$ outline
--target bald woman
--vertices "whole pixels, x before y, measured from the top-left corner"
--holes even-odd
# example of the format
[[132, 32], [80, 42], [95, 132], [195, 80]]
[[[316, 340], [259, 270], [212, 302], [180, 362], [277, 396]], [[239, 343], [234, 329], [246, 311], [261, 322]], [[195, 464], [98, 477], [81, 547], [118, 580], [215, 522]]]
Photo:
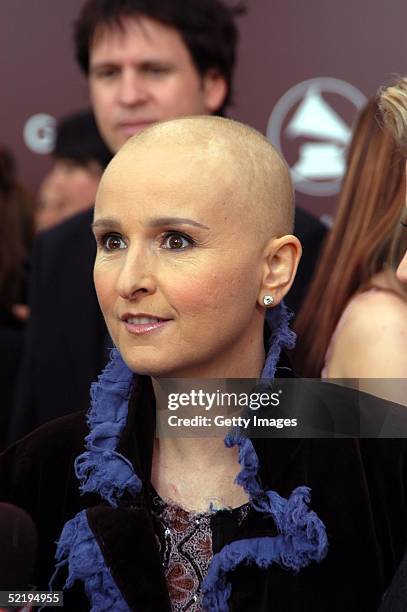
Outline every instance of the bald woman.
[[[288, 315], [282, 301], [293, 281], [302, 249], [293, 234], [293, 191], [287, 165], [264, 137], [244, 125], [222, 118], [194, 117], [155, 125], [128, 141], [108, 166], [97, 193], [93, 228], [97, 243], [94, 277], [98, 297], [114, 346], [110, 363], [92, 389], [92, 403], [87, 419], [80, 413], [49, 423], [6, 451], [0, 459], [0, 497], [29, 511], [38, 527], [40, 546], [34, 584], [44, 589], [53, 570], [54, 542], [58, 539], [53, 589], [65, 587], [65, 607], [72, 610], [157, 612], [182, 611], [348, 611], [375, 610], [396, 566], [406, 539], [404, 490], [399, 472], [403, 465], [404, 444], [363, 446], [353, 440], [250, 439], [243, 434], [243, 421], [229, 419], [236, 426], [220, 437], [210, 414], [224, 418], [221, 405], [206, 407], [196, 402], [200, 389], [214, 378], [219, 391], [229, 390], [230, 379], [239, 379], [248, 392], [250, 379], [264, 378], [269, 393], [281, 348], [292, 346], [293, 336], [288, 327]], [[169, 430], [178, 418], [163, 391], [166, 382], [185, 412], [200, 423], [190, 437], [186, 421], [177, 433]], [[238, 419], [238, 406], [232, 406], [232, 419]], [[160, 430], [163, 415], [169, 427]]]

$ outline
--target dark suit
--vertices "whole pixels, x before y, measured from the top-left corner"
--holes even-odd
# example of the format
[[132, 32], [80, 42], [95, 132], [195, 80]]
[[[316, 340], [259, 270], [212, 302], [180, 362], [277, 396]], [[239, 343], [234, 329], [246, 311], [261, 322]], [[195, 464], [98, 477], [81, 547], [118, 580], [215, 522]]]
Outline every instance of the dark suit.
[[381, 606], [377, 612], [405, 612], [407, 609], [407, 553], [406, 553], [397, 571], [389, 588], [386, 593]]
[[294, 233], [299, 239], [303, 248], [303, 252], [296, 278], [292, 287], [285, 299], [286, 303], [293, 312], [297, 314], [313, 277], [314, 271], [319, 258], [320, 251], [328, 229], [317, 219], [311, 214], [301, 208], [296, 208]]
[[13, 392], [16, 382], [16, 375], [18, 370], [23, 347], [24, 331], [23, 325], [19, 325], [16, 323], [7, 324], [3, 319], [0, 312], [0, 344], [1, 348], [0, 361], [0, 394], [1, 398], [0, 411], [0, 451], [5, 447], [7, 431], [11, 413], [12, 414]]
[[91, 209], [38, 236], [34, 246], [29, 295], [31, 314], [28, 326], [23, 359], [18, 381], [14, 409], [11, 419], [10, 439], [17, 439], [41, 424], [53, 418], [86, 408], [89, 403], [89, 384], [95, 380], [105, 362], [105, 327], [98, 305], [92, 279], [92, 272], [95, 253], [95, 241], [91, 231], [93, 213]]
[[[92, 278], [93, 263], [96, 250], [90, 227], [92, 220], [93, 211], [89, 210], [40, 235], [34, 247], [30, 288], [30, 303], [32, 314], [29, 322], [24, 356], [19, 379], [9, 435], [9, 442], [14, 441], [39, 425], [54, 418], [87, 408], [89, 404], [89, 388], [105, 364], [107, 356], [106, 341], [107, 334], [97, 301]], [[295, 231], [303, 245], [304, 253], [294, 285], [286, 301], [289, 307], [296, 312], [310, 281], [326, 229], [316, 218], [301, 209], [297, 209]]]

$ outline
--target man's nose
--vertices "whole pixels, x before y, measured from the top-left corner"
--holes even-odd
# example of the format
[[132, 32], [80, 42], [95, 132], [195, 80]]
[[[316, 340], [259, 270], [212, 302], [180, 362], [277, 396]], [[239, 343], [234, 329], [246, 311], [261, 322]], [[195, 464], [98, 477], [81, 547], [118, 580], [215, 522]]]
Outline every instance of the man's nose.
[[156, 283], [153, 258], [154, 259], [153, 255], [142, 251], [139, 249], [129, 249], [124, 260], [118, 277], [117, 290], [120, 296], [126, 300], [134, 300], [144, 295], [153, 294], [156, 290]]
[[123, 73], [120, 81], [118, 94], [119, 102], [124, 106], [137, 106], [145, 103], [148, 99], [148, 89], [145, 82], [142, 77], [132, 70], [130, 70]]

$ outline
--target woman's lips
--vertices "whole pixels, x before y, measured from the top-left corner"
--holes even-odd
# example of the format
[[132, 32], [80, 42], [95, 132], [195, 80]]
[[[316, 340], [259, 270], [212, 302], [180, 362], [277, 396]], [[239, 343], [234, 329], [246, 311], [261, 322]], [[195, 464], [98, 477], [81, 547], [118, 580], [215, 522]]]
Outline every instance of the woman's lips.
[[163, 328], [167, 324], [171, 321], [168, 319], [161, 319], [153, 317], [126, 317], [123, 322], [127, 331], [130, 333], [137, 335], [144, 335]]

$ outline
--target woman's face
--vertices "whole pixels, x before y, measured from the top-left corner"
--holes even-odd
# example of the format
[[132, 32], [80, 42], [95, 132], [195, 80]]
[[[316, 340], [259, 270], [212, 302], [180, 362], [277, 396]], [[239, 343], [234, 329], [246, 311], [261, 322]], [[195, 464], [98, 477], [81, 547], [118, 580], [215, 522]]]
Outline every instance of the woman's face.
[[103, 170], [95, 160], [86, 164], [81, 164], [69, 159], [56, 159], [51, 170], [44, 179], [40, 187], [38, 195], [39, 206], [36, 221], [37, 230], [45, 230], [82, 211], [92, 206]]
[[[396, 274], [398, 279], [403, 283], [407, 283], [407, 249], [402, 260], [398, 266]], [[402, 230], [407, 233], [407, 227]], [[407, 217], [407, 213], [405, 216]]]
[[133, 151], [119, 153], [120, 163], [115, 159], [103, 178], [96, 199], [94, 230], [98, 245], [94, 276], [98, 298], [112, 338], [129, 367], [135, 371], [153, 376], [198, 377], [248, 376], [257, 375], [253, 368], [253, 356], [262, 344], [263, 310], [257, 303], [264, 268], [263, 257], [264, 246], [248, 223], [238, 199], [238, 188], [225, 164], [200, 159], [198, 154], [184, 155], [181, 162], [171, 146], [147, 146], [135, 160]]
[[[397, 269], [397, 278], [401, 281], [399, 282], [407, 283], [407, 249], [404, 256]], [[403, 227], [402, 228], [403, 235], [407, 234], [407, 192], [406, 195], [406, 206], [402, 220]], [[407, 177], [407, 162], [406, 164], [406, 179]], [[404, 240], [406, 242], [405, 237]]]
[[397, 272], [397, 276], [400, 281], [404, 283], [407, 283], [407, 252], [406, 252], [400, 264], [399, 265]]

